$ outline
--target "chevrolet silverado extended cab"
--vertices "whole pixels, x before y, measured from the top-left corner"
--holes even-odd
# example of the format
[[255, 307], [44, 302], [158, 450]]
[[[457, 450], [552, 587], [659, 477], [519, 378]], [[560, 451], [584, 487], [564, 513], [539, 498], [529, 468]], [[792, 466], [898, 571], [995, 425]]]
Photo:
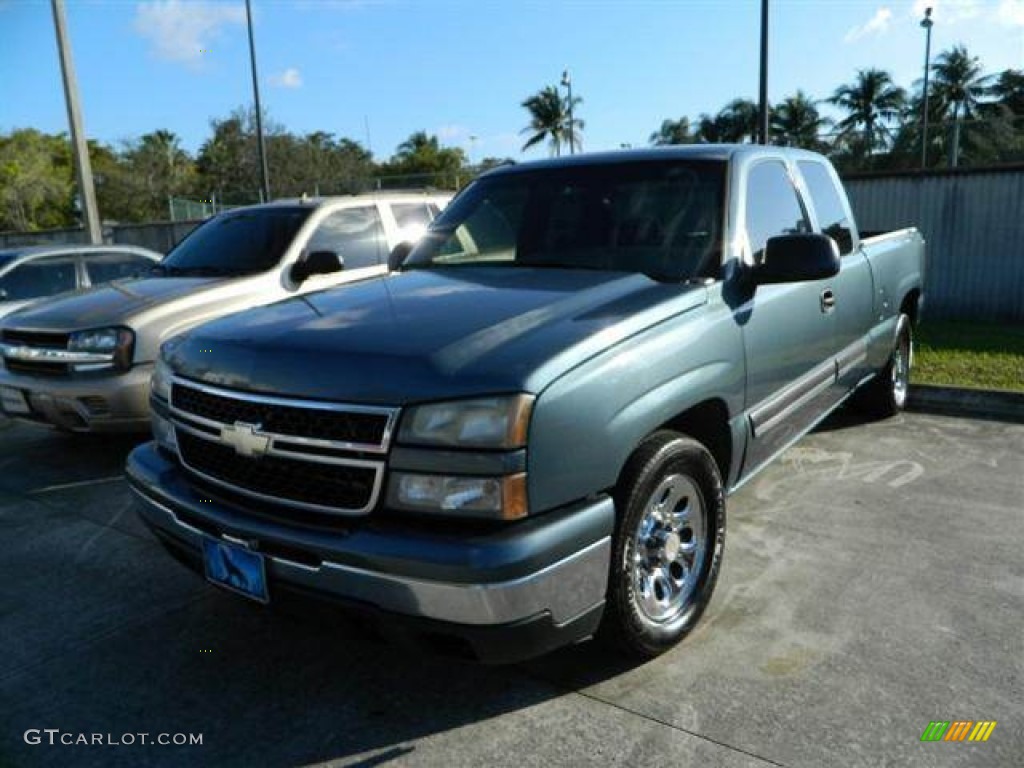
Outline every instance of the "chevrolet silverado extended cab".
[[9, 416], [77, 432], [145, 430], [149, 423], [149, 381], [160, 344], [175, 334], [200, 323], [234, 312], [314, 290], [371, 276], [384, 271], [387, 254], [399, 243], [415, 241], [451, 196], [447, 194], [379, 193], [373, 195], [284, 201], [232, 210], [203, 223], [172, 250], [150, 276], [62, 295], [0, 319], [0, 409]]
[[201, 326], [165, 344], [152, 383], [154, 440], [130, 454], [126, 472], [145, 521], [170, 551], [212, 581], [255, 600], [273, 602], [297, 593], [332, 600], [381, 619], [381, 624], [429, 645], [494, 663], [525, 658], [599, 633], [640, 658], [666, 651], [693, 628], [711, 597], [721, 566], [726, 527], [725, 497], [851, 395], [876, 414], [893, 414], [906, 402], [914, 320], [921, 304], [923, 240], [913, 228], [862, 240], [837, 175], [825, 159], [809, 152], [755, 146], [702, 146], [564, 158], [497, 169], [477, 179], [452, 202], [396, 270], [385, 276], [275, 304]]

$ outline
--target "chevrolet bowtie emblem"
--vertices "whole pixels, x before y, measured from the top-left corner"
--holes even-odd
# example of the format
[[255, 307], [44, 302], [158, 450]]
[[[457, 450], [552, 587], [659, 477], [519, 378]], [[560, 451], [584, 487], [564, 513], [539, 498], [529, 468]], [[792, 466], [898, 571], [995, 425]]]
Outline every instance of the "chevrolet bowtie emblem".
[[225, 425], [220, 428], [220, 440], [225, 444], [232, 446], [238, 454], [247, 457], [262, 456], [268, 453], [272, 439], [267, 435], [260, 432], [262, 424], [252, 424], [241, 422], [236, 422], [232, 425]]

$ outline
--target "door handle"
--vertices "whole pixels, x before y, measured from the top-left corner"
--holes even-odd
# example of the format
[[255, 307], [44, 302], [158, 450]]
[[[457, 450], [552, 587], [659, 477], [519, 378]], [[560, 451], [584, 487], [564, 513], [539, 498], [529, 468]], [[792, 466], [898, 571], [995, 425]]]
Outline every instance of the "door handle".
[[822, 313], [829, 313], [834, 309], [836, 302], [835, 295], [831, 289], [825, 289], [820, 296], [820, 305]]

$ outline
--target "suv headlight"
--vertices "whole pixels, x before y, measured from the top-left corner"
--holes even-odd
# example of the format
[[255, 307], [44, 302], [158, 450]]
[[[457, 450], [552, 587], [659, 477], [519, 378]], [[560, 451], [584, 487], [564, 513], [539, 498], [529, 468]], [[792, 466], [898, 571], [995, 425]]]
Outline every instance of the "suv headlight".
[[151, 392], [153, 396], [169, 404], [171, 396], [171, 390], [172, 370], [163, 357], [158, 357], [151, 380]]
[[398, 439], [402, 444], [464, 448], [514, 449], [526, 446], [529, 422], [534, 400], [532, 395], [493, 397], [419, 406], [409, 409], [403, 417]]
[[109, 356], [109, 362], [93, 363], [86, 363], [75, 365], [76, 370], [96, 370], [111, 366], [123, 370], [130, 369], [135, 338], [134, 332], [127, 328], [103, 328], [75, 332], [70, 335], [68, 346], [69, 352], [78, 352], [93, 355]]

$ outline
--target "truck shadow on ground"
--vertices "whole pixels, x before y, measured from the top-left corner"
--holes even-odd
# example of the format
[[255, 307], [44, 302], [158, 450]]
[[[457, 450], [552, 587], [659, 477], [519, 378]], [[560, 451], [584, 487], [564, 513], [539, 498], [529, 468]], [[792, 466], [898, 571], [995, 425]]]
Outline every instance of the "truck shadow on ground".
[[601, 670], [600, 676], [611, 676], [626, 668], [591, 643], [564, 650], [540, 664], [490, 667], [419, 652], [379, 637], [371, 630], [332, 610], [312, 610], [302, 615], [280, 614], [250, 605], [212, 588], [200, 587], [195, 600], [142, 626], [0, 681], [0, 701], [17, 702], [16, 713], [4, 717], [12, 736], [31, 728], [57, 727], [72, 733], [202, 733], [202, 746], [106, 749], [16, 745], [16, 765], [137, 765], [142, 758], [147, 765], [305, 765], [331, 760], [343, 765], [372, 766], [415, 753], [421, 740], [516, 711], [526, 721], [551, 717], [535, 710], [537, 705], [559, 698], [570, 689], [548, 672], [552, 659], [573, 659], [573, 668]]

